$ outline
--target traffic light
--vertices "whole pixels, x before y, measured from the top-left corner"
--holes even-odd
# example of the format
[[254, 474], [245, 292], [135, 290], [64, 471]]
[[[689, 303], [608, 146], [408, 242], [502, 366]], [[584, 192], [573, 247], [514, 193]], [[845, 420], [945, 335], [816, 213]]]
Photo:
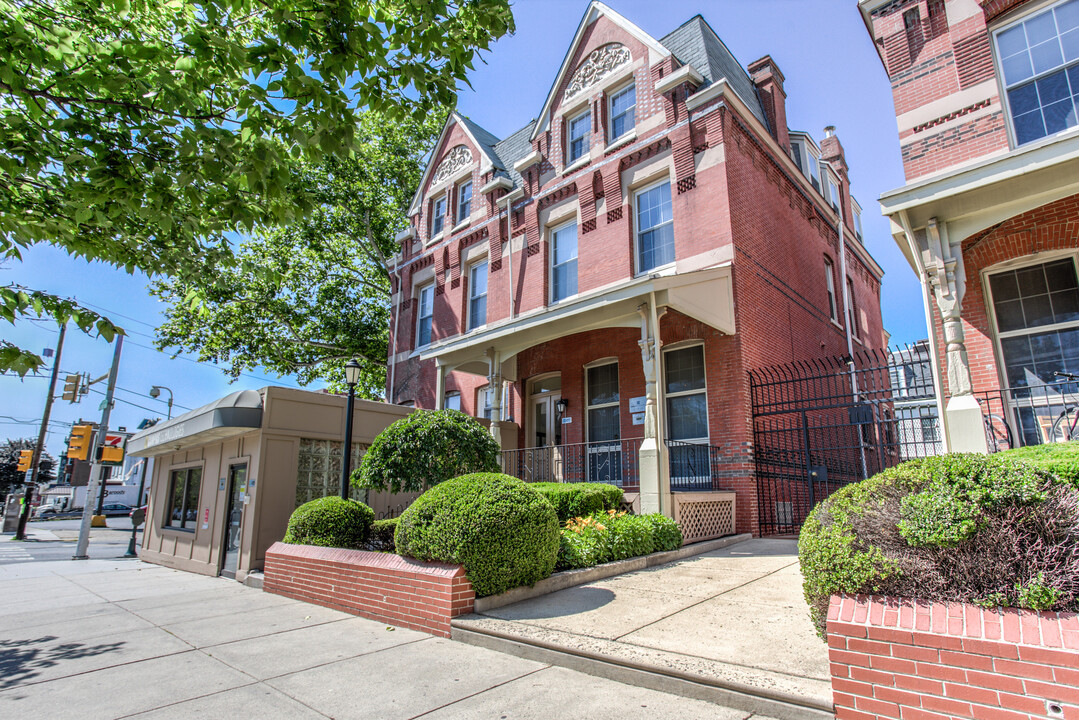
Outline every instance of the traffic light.
[[71, 435], [68, 444], [68, 457], [79, 460], [87, 460], [92, 443], [93, 431], [93, 426], [88, 424], [73, 426]]
[[21, 450], [18, 462], [17, 469], [20, 472], [24, 472], [31, 469], [33, 461], [34, 450]]
[[106, 435], [106, 442], [99, 446], [97, 450], [97, 460], [102, 463], [108, 465], [118, 465], [122, 464], [124, 456], [124, 447], [111, 441], [118, 436], [110, 436]]
[[78, 374], [72, 374], [65, 377], [65, 383], [62, 395], [62, 399], [66, 400], [72, 403], [78, 402], [80, 395], [80, 388], [82, 376]]

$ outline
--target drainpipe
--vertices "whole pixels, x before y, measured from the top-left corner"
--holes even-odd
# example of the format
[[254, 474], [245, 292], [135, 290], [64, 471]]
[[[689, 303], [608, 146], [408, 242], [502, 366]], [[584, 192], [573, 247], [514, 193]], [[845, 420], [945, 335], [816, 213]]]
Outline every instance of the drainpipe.
[[514, 280], [512, 254], [513, 256], [512, 205], [513, 201], [523, 196], [523, 189], [517, 188], [496, 202], [504, 203], [507, 217], [507, 236], [510, 249], [508, 256], [508, 266], [510, 297], [511, 319], [515, 318], [516, 314], [515, 289]]
[[397, 361], [397, 336], [399, 332], [400, 305], [403, 294], [401, 271], [401, 262], [399, 261], [396, 266], [394, 272], [397, 278], [398, 298], [393, 309], [393, 335], [391, 339], [390, 378], [390, 382], [387, 397], [388, 403], [395, 404], [395, 373]]

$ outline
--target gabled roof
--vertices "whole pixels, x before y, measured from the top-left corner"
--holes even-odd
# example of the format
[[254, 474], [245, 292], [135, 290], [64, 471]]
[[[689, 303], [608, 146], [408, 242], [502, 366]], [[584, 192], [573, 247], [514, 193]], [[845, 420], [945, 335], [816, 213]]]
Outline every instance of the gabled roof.
[[[493, 168], [496, 172], [506, 169], [495, 150], [495, 145], [500, 141], [497, 137], [484, 129], [469, 118], [453, 110], [449, 115], [437, 140], [433, 147], [435, 151], [441, 148], [444, 140], [450, 129], [455, 123], [461, 125], [464, 130], [482, 155], [480, 162], [480, 170], [481, 174]], [[438, 155], [433, 151], [428, 161], [419, 185], [408, 210], [408, 215], [412, 216], [418, 212], [425, 187]]]
[[532, 152], [532, 146], [529, 139], [536, 121], [532, 120], [524, 127], [510, 135], [495, 146], [495, 151], [502, 162], [503, 170], [495, 173], [497, 175], [504, 175], [510, 179], [516, 187], [523, 183], [522, 177], [514, 168], [515, 163]]
[[692, 65], [705, 78], [706, 84], [702, 88], [723, 79], [757, 118], [768, 128], [768, 122], [758, 97], [755, 86], [746, 71], [702, 16], [698, 14], [659, 41], [683, 64]]
[[600, 16], [604, 16], [627, 32], [651, 50], [664, 57], [671, 54], [669, 50], [640, 28], [598, 0], [592, 0], [584, 14], [552, 85], [530, 136], [529, 140], [535, 140], [538, 134], [548, 126], [550, 110], [556, 99], [558, 90], [567, 73], [571, 72], [575, 67], [569, 65], [570, 60], [575, 54], [584, 34], [585, 29]]

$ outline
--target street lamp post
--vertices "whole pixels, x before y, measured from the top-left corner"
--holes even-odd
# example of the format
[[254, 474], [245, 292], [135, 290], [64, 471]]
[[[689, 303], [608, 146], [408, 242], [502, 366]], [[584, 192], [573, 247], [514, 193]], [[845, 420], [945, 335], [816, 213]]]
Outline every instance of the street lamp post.
[[[132, 515], [132, 533], [127, 552], [123, 557], [137, 557], [136, 544], [138, 525], [146, 523], [145, 513], [143, 513], [141, 523], [136, 524], [134, 513], [139, 511], [142, 507], [142, 503], [149, 458], [145, 456], [142, 460], [141, 476], [137, 496], [137, 505]], [[155, 419], [145, 419], [139, 424], [138, 429], [143, 429], [150, 427], [159, 422], [159, 418]]]
[[167, 390], [169, 393], [169, 397], [167, 401], [167, 419], [171, 419], [171, 414], [173, 403], [173, 391], [169, 388], [165, 386], [154, 385], [149, 392], [149, 397], [156, 399], [160, 396], [160, 390]]
[[361, 369], [360, 364], [353, 357], [344, 367], [345, 380], [348, 387], [348, 396], [346, 408], [344, 450], [344, 455], [342, 461], [341, 498], [347, 500], [349, 496], [349, 482], [352, 440], [352, 429], [354, 409], [355, 387], [359, 380]]

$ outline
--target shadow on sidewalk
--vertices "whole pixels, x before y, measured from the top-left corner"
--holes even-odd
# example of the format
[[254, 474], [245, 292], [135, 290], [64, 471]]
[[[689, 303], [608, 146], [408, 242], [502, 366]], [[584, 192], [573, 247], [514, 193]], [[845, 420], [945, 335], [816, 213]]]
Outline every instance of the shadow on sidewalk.
[[103, 654], [120, 650], [126, 643], [122, 641], [92, 645], [71, 642], [50, 646], [46, 645], [59, 638], [47, 635], [31, 640], [0, 640], [0, 689], [6, 689], [23, 684], [37, 677], [43, 669], [54, 667], [64, 662]]

